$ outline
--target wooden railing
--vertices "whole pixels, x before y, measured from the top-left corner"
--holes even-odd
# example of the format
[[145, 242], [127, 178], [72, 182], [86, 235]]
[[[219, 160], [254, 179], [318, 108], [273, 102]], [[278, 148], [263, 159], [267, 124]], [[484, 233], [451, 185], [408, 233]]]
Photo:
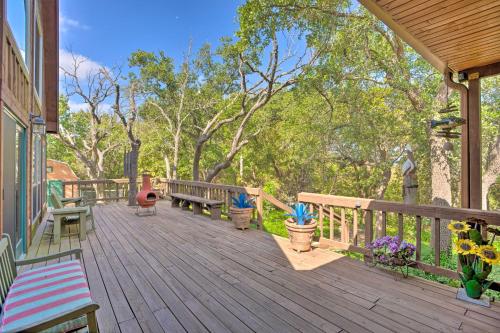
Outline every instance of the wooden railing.
[[28, 120], [29, 112], [30, 91], [29, 78], [29, 74], [9, 26], [5, 21], [4, 26], [5, 37], [3, 41], [3, 68], [4, 90], [2, 91], [2, 95], [9, 107], [16, 110], [19, 114], [18, 115]]
[[[472, 218], [484, 220], [487, 225], [500, 226], [500, 212], [456, 208], [427, 205], [411, 205], [387, 201], [309, 193], [298, 193], [298, 201], [309, 204], [312, 210], [317, 214], [320, 232], [320, 244], [327, 245], [346, 250], [364, 254], [369, 261], [371, 252], [366, 246], [376, 237], [385, 236], [388, 232], [388, 220], [394, 221], [394, 229], [393, 235], [397, 235], [403, 240], [414, 243], [416, 247], [416, 259], [418, 268], [427, 272], [457, 279], [459, 275], [454, 271], [441, 267], [441, 251], [434, 251], [432, 263], [422, 262], [422, 232], [424, 228], [429, 228], [433, 225], [431, 232], [434, 236], [431, 245], [433, 249], [440, 249], [440, 232], [442, 223], [448, 223], [452, 220], [459, 221], [465, 221]], [[340, 222], [333, 218], [336, 214], [340, 215]], [[483, 234], [487, 231], [483, 228]]]
[[[262, 223], [264, 211], [264, 202], [268, 201], [271, 205], [288, 212], [292, 211], [290, 207], [273, 196], [264, 192], [261, 188], [247, 187], [191, 181], [175, 180], [169, 180], [165, 178], [154, 178], [152, 181], [153, 188], [163, 197], [167, 196], [171, 193], [182, 193], [212, 199], [224, 201], [222, 211], [224, 215], [229, 216], [229, 209], [232, 205], [231, 198], [237, 196], [242, 192], [253, 198], [255, 202], [254, 220], [258, 228], [262, 228]], [[62, 182], [62, 192], [65, 197], [84, 197], [89, 203], [100, 202], [116, 201], [127, 199], [129, 188], [129, 180], [125, 178], [121, 179], [81, 180]], [[138, 190], [140, 190], [143, 180], [137, 179]]]
[[[108, 201], [117, 201], [123, 199], [127, 199], [129, 188], [129, 179], [101, 179], [99, 180], [87, 180], [65, 181], [61, 182], [63, 187], [62, 192], [66, 197], [84, 197], [86, 201], [91, 203], [101, 201], [105, 202]], [[140, 188], [141, 184], [138, 180], [138, 187]]]
[[263, 200], [262, 191], [260, 188], [236, 186], [193, 181], [171, 180], [163, 180], [159, 182], [165, 185], [165, 194], [180, 193], [192, 195], [208, 199], [219, 200], [224, 202], [222, 209], [222, 213], [228, 216], [229, 214], [229, 209], [232, 204], [232, 197], [237, 196], [241, 193], [246, 193], [249, 197], [254, 198], [256, 208], [254, 214], [254, 218], [259, 228], [262, 226], [263, 212]]
[[291, 212], [291, 207], [290, 207], [273, 196], [263, 191], [262, 188], [248, 187], [210, 183], [195, 181], [169, 180], [163, 179], [158, 183], [163, 183], [164, 187], [164, 192], [167, 195], [171, 193], [182, 193], [212, 199], [224, 201], [223, 210], [223, 214], [229, 216], [229, 209], [232, 205], [232, 201], [231, 198], [237, 196], [241, 193], [244, 193], [253, 198], [255, 202], [254, 219], [259, 229], [262, 228], [262, 224], [264, 211], [264, 203], [266, 202], [278, 208], [287, 212]]

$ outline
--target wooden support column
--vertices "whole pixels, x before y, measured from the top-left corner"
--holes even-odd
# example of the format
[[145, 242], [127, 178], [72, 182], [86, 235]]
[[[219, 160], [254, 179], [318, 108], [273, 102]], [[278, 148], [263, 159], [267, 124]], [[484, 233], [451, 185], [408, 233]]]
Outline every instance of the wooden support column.
[[480, 209], [482, 208], [482, 170], [481, 139], [481, 110], [480, 87], [480, 82], [479, 73], [475, 73], [478, 75], [473, 77], [473, 73], [469, 75], [468, 118], [467, 126], [468, 132], [469, 173], [469, 208]]
[[[479, 210], [481, 207], [481, 197], [480, 192], [481, 182], [480, 175], [481, 165], [480, 140], [478, 140], [477, 135], [480, 135], [480, 122], [476, 122], [480, 117], [479, 108], [480, 110], [480, 100], [478, 95], [479, 91], [479, 82], [474, 82], [471, 79], [473, 92], [478, 98], [470, 103], [469, 100], [472, 97], [467, 86], [453, 81], [452, 76], [452, 72], [448, 71], [444, 76], [446, 84], [451, 88], [460, 91], [460, 101], [461, 117], [466, 120], [466, 124], [462, 126], [461, 137], [461, 204], [462, 208], [471, 208], [471, 163], [476, 169], [476, 176], [479, 169], [479, 181], [474, 190], [477, 191], [477, 186], [479, 186], [479, 197], [474, 199], [479, 200]], [[471, 149], [475, 149], [477, 154], [479, 154], [479, 158], [472, 162]], [[471, 115], [469, 110], [471, 106], [477, 108], [475, 113], [472, 117], [472, 125], [470, 117]], [[471, 139], [471, 135], [476, 135], [476, 139]], [[474, 148], [471, 147], [471, 141], [474, 142]], [[471, 128], [476, 130], [471, 133]], [[473, 203], [477, 206], [477, 201]], [[479, 147], [476, 146], [479, 142]], [[477, 78], [475, 81], [479, 81]]]

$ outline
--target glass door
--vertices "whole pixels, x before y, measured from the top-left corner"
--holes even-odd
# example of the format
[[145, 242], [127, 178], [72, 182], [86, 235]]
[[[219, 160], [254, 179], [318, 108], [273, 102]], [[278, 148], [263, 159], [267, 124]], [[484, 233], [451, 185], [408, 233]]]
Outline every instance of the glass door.
[[26, 245], [26, 143], [26, 131], [24, 127], [17, 122], [14, 118], [4, 111], [2, 116], [3, 120], [2, 140], [3, 142], [3, 197], [3, 217], [4, 231], [10, 235], [15, 251], [16, 257], [19, 258], [24, 254]]

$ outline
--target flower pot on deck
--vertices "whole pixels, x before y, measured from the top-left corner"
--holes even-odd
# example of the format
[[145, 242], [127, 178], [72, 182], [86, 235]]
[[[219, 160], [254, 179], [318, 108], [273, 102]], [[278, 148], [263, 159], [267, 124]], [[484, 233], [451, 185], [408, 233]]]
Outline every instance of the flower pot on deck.
[[303, 252], [310, 251], [311, 249], [312, 238], [317, 227], [317, 221], [312, 219], [311, 223], [303, 225], [298, 225], [293, 219], [289, 219], [285, 221], [285, 223], [291, 244], [291, 248], [299, 252]]
[[486, 296], [481, 294], [479, 298], [475, 297], [470, 297], [467, 293], [466, 289], [464, 288], [459, 288], [457, 292], [457, 294], [456, 298], [463, 301], [482, 306], [486, 307], [490, 307], [490, 301], [489, 297]]
[[248, 229], [250, 226], [251, 217], [252, 217], [253, 208], [242, 208], [230, 207], [231, 220], [233, 221], [235, 228], [240, 229]]

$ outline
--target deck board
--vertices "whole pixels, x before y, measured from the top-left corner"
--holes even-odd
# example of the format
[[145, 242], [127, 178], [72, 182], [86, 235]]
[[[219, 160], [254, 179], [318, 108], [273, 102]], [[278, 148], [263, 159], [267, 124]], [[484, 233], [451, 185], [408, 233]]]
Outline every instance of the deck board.
[[416, 278], [401, 279], [390, 272], [367, 266], [360, 262], [325, 249], [315, 249], [311, 252], [298, 254], [288, 248], [288, 240], [255, 230], [235, 230], [229, 222], [213, 221], [206, 217], [169, 207], [169, 201], [158, 202], [158, 216], [137, 217], [134, 210], [122, 203], [94, 207], [96, 230], [88, 233], [87, 240], [80, 242], [77, 236], [63, 236], [60, 244], [54, 244], [51, 234], [52, 225], [43, 222], [35, 236], [28, 258], [79, 247], [83, 249], [83, 261], [93, 298], [101, 307], [96, 314], [101, 332], [346, 332], [451, 332], [466, 331], [497, 332], [500, 327], [500, 306], [495, 303], [489, 309], [467, 304], [455, 299], [455, 288]]

